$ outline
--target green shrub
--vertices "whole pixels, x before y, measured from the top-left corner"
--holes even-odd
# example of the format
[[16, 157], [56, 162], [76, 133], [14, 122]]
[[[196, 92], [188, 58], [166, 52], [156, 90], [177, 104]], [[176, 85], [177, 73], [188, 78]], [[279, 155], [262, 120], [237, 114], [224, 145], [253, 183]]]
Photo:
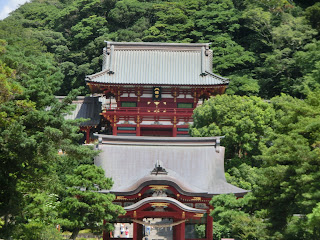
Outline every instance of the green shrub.
[[48, 225], [42, 224], [44, 223], [34, 222], [29, 222], [31, 223], [24, 224], [19, 227], [14, 234], [14, 239], [21, 240], [27, 240], [25, 239], [32, 240], [63, 240], [63, 238], [61, 234], [56, 230], [54, 226]]

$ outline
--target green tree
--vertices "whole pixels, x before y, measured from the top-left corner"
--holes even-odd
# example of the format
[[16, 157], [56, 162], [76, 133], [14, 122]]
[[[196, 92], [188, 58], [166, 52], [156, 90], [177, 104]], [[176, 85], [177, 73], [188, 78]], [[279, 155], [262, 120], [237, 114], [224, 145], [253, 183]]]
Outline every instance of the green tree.
[[[269, 229], [273, 235], [277, 233], [282, 233], [281, 239], [289, 239], [286, 235], [294, 232], [290, 228], [294, 214], [299, 214], [303, 215], [310, 214], [319, 201], [319, 165], [320, 156], [318, 147], [320, 127], [319, 116], [320, 112], [319, 91], [308, 93], [308, 98], [304, 100], [296, 99], [292, 97], [284, 95], [273, 99], [271, 101], [276, 111], [276, 121], [274, 125], [274, 132], [266, 138], [266, 144], [262, 145], [262, 154], [260, 158], [265, 162], [260, 171], [260, 176], [257, 182], [257, 186], [253, 191], [256, 201], [256, 205], [262, 209], [266, 209], [267, 213], [266, 217], [270, 225]], [[301, 219], [294, 225], [300, 228], [300, 236], [304, 235], [310, 238], [316, 239], [316, 235], [308, 235], [306, 224], [306, 219]], [[293, 239], [301, 239], [299, 235]]]
[[112, 225], [110, 224], [103, 225], [103, 220], [109, 221], [114, 220], [117, 216], [125, 213], [122, 207], [112, 204], [112, 202], [115, 198], [115, 196], [111, 194], [103, 194], [98, 192], [101, 190], [107, 190], [111, 188], [113, 183], [112, 180], [104, 176], [104, 171], [94, 165], [82, 165], [75, 169], [72, 175], [68, 175], [66, 178], [66, 184], [68, 188], [66, 190], [66, 197], [61, 201], [60, 208], [60, 217], [59, 222], [64, 228], [72, 231], [71, 239], [76, 239], [78, 233], [81, 229], [104, 230], [112, 230]]
[[[15, 98], [16, 95], [21, 93], [22, 92], [22, 88], [21, 87], [18, 83], [14, 81], [15, 75], [15, 71], [7, 66], [0, 59], [0, 104], [8, 101], [14, 98]], [[0, 55], [4, 54], [6, 42], [5, 41], [0, 39]]]
[[189, 18], [185, 8], [189, 5], [184, 5], [185, 0], [181, 2], [164, 2], [157, 4], [153, 5], [153, 13], [156, 20], [154, 24], [149, 29], [145, 31], [145, 36], [142, 41], [161, 42], [172, 42], [176, 41], [183, 42], [191, 42], [189, 34], [192, 30], [194, 26], [194, 23], [191, 18]]
[[251, 157], [260, 153], [258, 147], [259, 143], [270, 129], [270, 125], [272, 124], [274, 117], [274, 111], [268, 103], [257, 97], [242, 97], [234, 95], [221, 95], [204, 102], [203, 105], [195, 109], [193, 116], [194, 122], [190, 129], [192, 136], [226, 136], [222, 139], [222, 143], [226, 148], [226, 159]]
[[[56, 165], [60, 158], [58, 154], [60, 149], [71, 157], [76, 157], [80, 162], [84, 158], [91, 158], [97, 153], [84, 146], [79, 146], [78, 141], [81, 136], [78, 132], [77, 122], [66, 121], [63, 116], [70, 108], [71, 99], [78, 95], [80, 91], [73, 91], [71, 95], [60, 102], [53, 95], [60, 87], [61, 73], [56, 67], [52, 55], [44, 53], [45, 49], [34, 36], [25, 31], [18, 32], [12, 31], [9, 43], [4, 50], [4, 44], [1, 40], [0, 72], [1, 83], [0, 108], [0, 160], [1, 164], [0, 171], [0, 215], [4, 222], [3, 226], [0, 230], [1, 237], [7, 239], [13, 236], [18, 239], [40, 239], [39, 235], [53, 227], [56, 212], [55, 208], [49, 208], [47, 204], [55, 205], [56, 201], [49, 201], [48, 197], [59, 192], [60, 181], [56, 172]], [[25, 37], [22, 41], [16, 36]], [[12, 65], [18, 68], [12, 71]], [[57, 183], [54, 185], [50, 184], [51, 181]], [[29, 232], [27, 236], [22, 234]], [[36, 233], [31, 237], [32, 232]], [[18, 24], [17, 28], [21, 30]], [[39, 229], [34, 231], [31, 229]]]
[[261, 239], [268, 239], [266, 230], [266, 226], [267, 226], [261, 217], [259, 212], [255, 212], [252, 208], [252, 200], [254, 197], [250, 193], [241, 198], [237, 198], [233, 194], [216, 196], [211, 200], [210, 204], [214, 206], [214, 210], [211, 212], [211, 216], [215, 219], [214, 224], [215, 231], [214, 232], [214, 239], [219, 239], [229, 237], [236, 237], [240, 239], [246, 240]]
[[88, 41], [93, 40], [100, 35], [102, 35], [107, 32], [107, 28], [105, 26], [107, 22], [106, 22], [105, 18], [99, 16], [93, 15], [88, 18], [85, 18], [75, 25], [71, 27], [71, 33], [74, 40], [73, 39], [74, 43], [73, 46], [78, 49], [86, 45]]
[[319, 238], [320, 236], [319, 226], [320, 224], [320, 203], [317, 203], [316, 207], [313, 208], [312, 213], [311, 213], [307, 215], [308, 221], [308, 227], [314, 236], [314, 237]]
[[121, 1], [117, 1], [114, 8], [109, 12], [108, 18], [119, 27], [126, 29], [131, 25], [132, 25], [141, 18], [141, 17], [146, 15], [146, 11], [148, 11], [148, 7], [150, 4], [146, 2], [142, 3], [137, 0], [123, 0]]
[[241, 74], [237, 75], [232, 75], [227, 77], [233, 80], [231, 81], [230, 81], [229, 85], [226, 91], [227, 94], [234, 95], [232, 94], [243, 96], [257, 96], [259, 93], [260, 87], [258, 81], [254, 79], [249, 75], [244, 75]]
[[310, 90], [312, 91], [320, 87], [320, 56], [319, 52], [320, 46], [320, 41], [313, 41], [312, 43], [306, 44], [302, 50], [298, 51], [294, 54], [294, 57], [296, 62], [296, 66], [300, 68], [302, 75], [300, 79], [301, 84], [297, 86], [297, 89], [304, 94], [307, 94]]
[[312, 6], [308, 7], [305, 11], [305, 14], [306, 18], [314, 29], [317, 29], [318, 33], [320, 32], [320, 3], [318, 2]]
[[227, 34], [222, 33], [212, 38], [213, 44], [212, 42], [211, 48], [214, 52], [213, 61], [213, 66], [215, 70], [222, 74], [226, 74], [231, 71], [239, 70], [244, 66], [249, 65], [255, 62], [252, 52], [247, 51], [240, 45], [233, 41], [231, 37]]

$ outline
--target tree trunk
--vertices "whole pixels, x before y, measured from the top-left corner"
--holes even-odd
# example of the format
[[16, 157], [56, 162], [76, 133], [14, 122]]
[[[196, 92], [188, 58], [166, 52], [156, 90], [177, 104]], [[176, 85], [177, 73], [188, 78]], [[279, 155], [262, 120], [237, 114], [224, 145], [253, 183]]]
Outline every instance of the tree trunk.
[[76, 240], [77, 237], [80, 230], [81, 229], [74, 229], [70, 238], [71, 239]]
[[[8, 229], [9, 221], [9, 215], [7, 214], [5, 214], [4, 219], [4, 226], [7, 230]], [[12, 239], [10, 235], [6, 236], [4, 236], [4, 239], [7, 240], [11, 240]], [[8, 233], [9, 232], [5, 233], [8, 234]]]

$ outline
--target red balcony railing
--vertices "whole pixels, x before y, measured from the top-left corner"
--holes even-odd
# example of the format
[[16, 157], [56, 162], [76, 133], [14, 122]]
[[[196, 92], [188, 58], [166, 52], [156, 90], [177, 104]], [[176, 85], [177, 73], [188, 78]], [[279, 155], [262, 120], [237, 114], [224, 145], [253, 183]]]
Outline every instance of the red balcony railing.
[[151, 107], [153, 108], [147, 107], [117, 107], [119, 108], [107, 109], [103, 110], [103, 115], [107, 115], [128, 116], [160, 116], [172, 116], [187, 117], [191, 117], [193, 113], [193, 109], [189, 108], [157, 108]]

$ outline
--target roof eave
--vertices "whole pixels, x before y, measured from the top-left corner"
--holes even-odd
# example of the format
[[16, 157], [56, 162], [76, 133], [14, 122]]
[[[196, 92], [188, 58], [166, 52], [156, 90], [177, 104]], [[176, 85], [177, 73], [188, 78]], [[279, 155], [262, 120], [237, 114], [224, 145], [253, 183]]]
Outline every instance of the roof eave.
[[104, 41], [107, 45], [124, 46], [133, 46], [137, 47], [140, 46], [144, 46], [153, 47], [151, 46], [158, 47], [180, 47], [205, 47], [209, 48], [209, 47], [211, 43], [172, 43], [154, 42], [120, 42]]

